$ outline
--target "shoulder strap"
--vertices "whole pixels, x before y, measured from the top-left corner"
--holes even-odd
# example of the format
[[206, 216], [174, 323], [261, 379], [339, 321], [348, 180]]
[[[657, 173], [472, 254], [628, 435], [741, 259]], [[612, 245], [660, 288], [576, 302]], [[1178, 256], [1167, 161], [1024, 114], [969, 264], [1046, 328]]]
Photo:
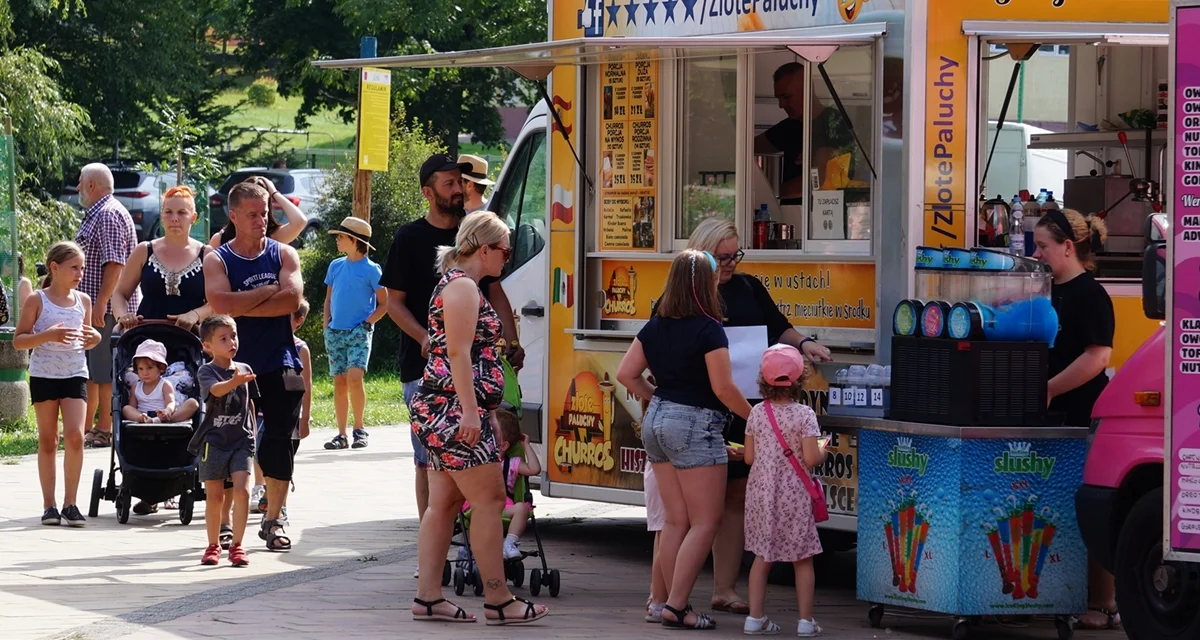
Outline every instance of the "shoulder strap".
[[779, 427], [770, 401], [764, 402], [768, 419], [776, 438], [783, 450], [785, 456], [804, 483], [808, 491], [813, 492], [814, 488], [812, 480], [804, 467], [795, 456], [794, 453], [788, 445]]

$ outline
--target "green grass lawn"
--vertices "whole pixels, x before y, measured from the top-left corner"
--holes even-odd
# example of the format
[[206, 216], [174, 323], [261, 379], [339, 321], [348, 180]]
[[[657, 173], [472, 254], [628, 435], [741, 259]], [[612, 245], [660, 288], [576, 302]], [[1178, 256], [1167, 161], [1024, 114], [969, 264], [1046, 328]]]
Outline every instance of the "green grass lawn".
[[[382, 374], [368, 377], [366, 381], [367, 404], [364, 419], [367, 428], [408, 423], [408, 414], [402, 398], [402, 387], [399, 379], [396, 375]], [[25, 421], [8, 425], [0, 426], [0, 463], [15, 463], [15, 457], [37, 452], [37, 436], [33, 413], [31, 408]], [[313, 380], [312, 429], [335, 427], [333, 400], [333, 381], [326, 373], [316, 373]]]

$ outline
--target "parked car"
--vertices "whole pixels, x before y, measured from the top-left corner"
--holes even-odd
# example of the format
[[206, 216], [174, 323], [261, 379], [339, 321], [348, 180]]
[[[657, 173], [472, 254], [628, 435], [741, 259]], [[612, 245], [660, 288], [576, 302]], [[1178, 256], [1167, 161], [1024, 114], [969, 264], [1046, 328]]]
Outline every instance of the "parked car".
[[[144, 172], [122, 166], [110, 166], [114, 180], [114, 195], [126, 208], [132, 217], [139, 241], [149, 240], [154, 237], [158, 225], [161, 203], [161, 194], [177, 184], [176, 173]], [[78, 188], [78, 175], [64, 188], [60, 200], [80, 210]], [[209, 194], [216, 192], [209, 187]]]
[[[261, 176], [270, 179], [279, 192], [299, 207], [309, 220], [305, 230], [298, 239], [298, 244], [302, 245], [315, 240], [323, 225], [319, 215], [319, 205], [324, 195], [324, 187], [330, 172], [317, 169], [273, 169], [262, 167], [249, 167], [238, 170], [231, 174], [210, 198], [210, 227], [214, 233], [225, 226], [228, 219], [228, 195], [233, 186], [253, 176]], [[277, 207], [273, 207], [273, 212], [278, 220], [283, 221], [283, 211]]]

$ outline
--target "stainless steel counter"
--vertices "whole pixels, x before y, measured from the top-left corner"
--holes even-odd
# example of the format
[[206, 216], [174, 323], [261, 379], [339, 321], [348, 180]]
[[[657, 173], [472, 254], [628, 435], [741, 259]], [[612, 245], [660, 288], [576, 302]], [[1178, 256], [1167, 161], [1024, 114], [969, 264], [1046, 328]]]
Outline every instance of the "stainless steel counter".
[[888, 419], [825, 415], [818, 418], [819, 424], [823, 430], [849, 434], [855, 434], [861, 429], [915, 435], [925, 435], [939, 437], [968, 439], [1085, 439], [1089, 432], [1088, 428], [1055, 426], [1051, 427], [1029, 426], [997, 427], [965, 427], [897, 421]]

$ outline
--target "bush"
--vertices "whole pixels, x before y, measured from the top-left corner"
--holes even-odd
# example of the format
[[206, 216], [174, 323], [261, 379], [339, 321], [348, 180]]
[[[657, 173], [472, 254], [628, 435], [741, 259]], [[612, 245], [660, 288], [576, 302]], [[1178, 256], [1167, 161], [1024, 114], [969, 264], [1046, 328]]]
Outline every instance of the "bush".
[[63, 202], [55, 200], [42, 201], [27, 193], [20, 192], [17, 198], [17, 216], [19, 251], [25, 256], [26, 276], [32, 280], [36, 280], [35, 263], [44, 262], [49, 247], [55, 243], [65, 239], [73, 239], [81, 221], [81, 213]]
[[[428, 205], [419, 188], [419, 168], [430, 155], [446, 150], [424, 130], [401, 124], [402, 116], [394, 118], [388, 171], [373, 173], [371, 207], [372, 243], [376, 248], [369, 257], [384, 267], [396, 230], [402, 225], [426, 214]], [[309, 319], [300, 331], [300, 337], [307, 341], [312, 351], [314, 369], [324, 371], [328, 367], [323, 340], [321, 312], [326, 292], [324, 281], [329, 263], [338, 256], [333, 236], [323, 235], [321, 240], [305, 250], [302, 262], [306, 297], [313, 309]], [[320, 215], [331, 226], [351, 215], [355, 164], [349, 163], [337, 166], [326, 185], [327, 197], [323, 199]], [[376, 326], [370, 367], [370, 371], [396, 371], [400, 340], [400, 329], [386, 317]]]
[[247, 89], [247, 98], [252, 105], [263, 108], [270, 107], [275, 103], [277, 95], [276, 84], [273, 82], [265, 80], [257, 80]]

